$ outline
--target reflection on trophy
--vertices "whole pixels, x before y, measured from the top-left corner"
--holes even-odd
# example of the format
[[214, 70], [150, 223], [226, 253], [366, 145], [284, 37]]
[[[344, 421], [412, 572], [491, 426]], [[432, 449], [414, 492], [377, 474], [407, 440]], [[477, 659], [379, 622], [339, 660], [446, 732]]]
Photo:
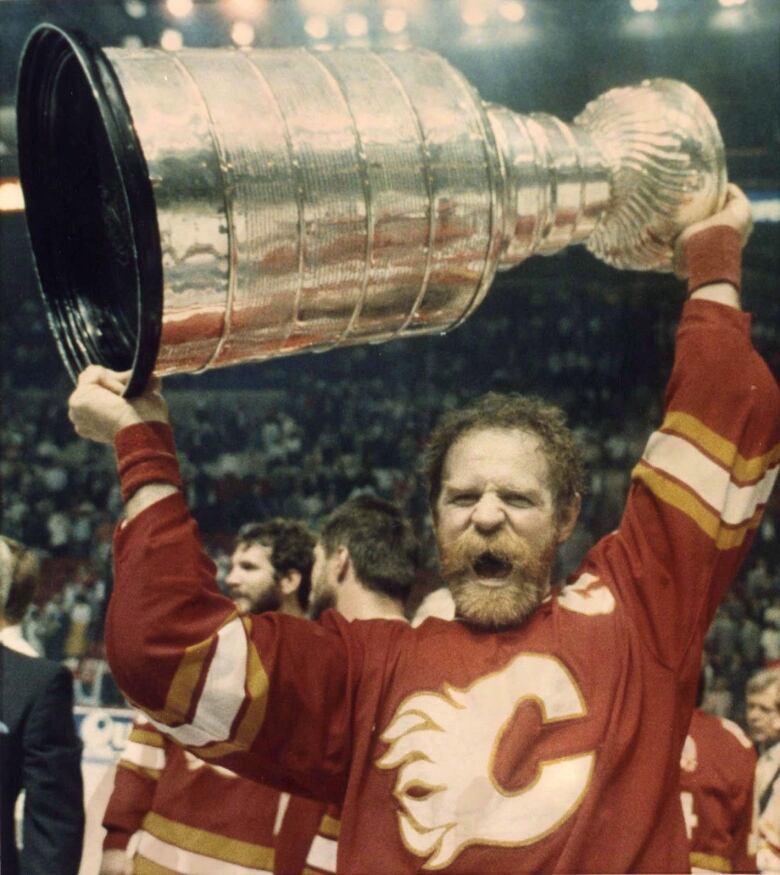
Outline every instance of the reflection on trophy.
[[669, 270], [674, 237], [683, 226], [718, 209], [726, 187], [723, 147], [716, 122], [702, 99], [684, 83], [663, 79], [609, 91], [588, 105], [571, 125], [545, 114], [522, 115], [482, 101], [465, 79], [442, 58], [428, 51], [191, 49], [170, 53], [156, 49], [98, 49], [82, 38], [45, 24], [32, 33], [22, 58], [18, 100], [20, 169], [35, 260], [53, 332], [72, 377], [90, 362], [133, 372], [129, 393], [141, 391], [151, 373], [191, 372], [300, 352], [450, 330], [469, 316], [484, 298], [498, 269], [512, 268], [533, 254], [550, 254], [580, 242], [598, 257], [619, 268]]

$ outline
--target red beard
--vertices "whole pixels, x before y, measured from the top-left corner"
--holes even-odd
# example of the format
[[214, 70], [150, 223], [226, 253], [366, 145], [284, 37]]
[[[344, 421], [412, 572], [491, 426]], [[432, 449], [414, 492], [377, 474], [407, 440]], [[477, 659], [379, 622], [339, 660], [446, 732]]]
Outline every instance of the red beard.
[[450, 587], [459, 617], [473, 624], [489, 628], [499, 628], [517, 625], [533, 612], [547, 594], [552, 566], [557, 548], [557, 531], [552, 533], [550, 541], [537, 550], [503, 528], [494, 536], [483, 536], [469, 530], [445, 548], [440, 547], [442, 575]]

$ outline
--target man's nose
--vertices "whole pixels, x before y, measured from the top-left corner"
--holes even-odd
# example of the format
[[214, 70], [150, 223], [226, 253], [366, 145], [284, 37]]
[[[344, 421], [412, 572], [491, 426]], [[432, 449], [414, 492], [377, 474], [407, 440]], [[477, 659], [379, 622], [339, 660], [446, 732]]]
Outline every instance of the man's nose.
[[480, 497], [472, 512], [472, 523], [477, 530], [483, 533], [493, 531], [500, 527], [505, 522], [505, 513], [500, 499], [495, 495], [491, 493], [486, 493]]

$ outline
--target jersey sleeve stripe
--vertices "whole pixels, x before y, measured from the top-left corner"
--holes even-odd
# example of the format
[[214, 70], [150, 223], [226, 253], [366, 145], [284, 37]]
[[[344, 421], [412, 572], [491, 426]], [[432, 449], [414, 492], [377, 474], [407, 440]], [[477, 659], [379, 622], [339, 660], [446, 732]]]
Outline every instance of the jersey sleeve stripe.
[[[174, 845], [177, 850], [194, 852], [207, 857], [237, 866], [253, 868], [273, 869], [273, 849], [257, 844], [211, 832], [169, 819], [151, 810], [144, 819], [143, 827], [147, 834]], [[139, 843], [139, 853], [144, 850]], [[202, 869], [198, 871], [210, 871]]]
[[170, 685], [163, 710], [143, 709], [152, 724], [157, 728], [170, 733], [170, 726], [186, 723], [191, 709], [194, 695], [202, 676], [204, 668], [222, 630], [238, 619], [234, 612], [227, 617], [219, 630], [205, 639], [190, 646], [185, 649]]
[[[162, 770], [165, 766], [166, 762], [166, 754], [164, 748], [137, 742], [133, 740], [132, 734], [122, 753], [120, 763], [131, 763], [137, 766], [148, 769]], [[156, 739], [162, 740], [159, 736], [155, 736]]]
[[323, 816], [319, 829], [319, 832], [322, 836], [333, 839], [337, 839], [340, 831], [340, 821], [333, 817], [327, 814]]
[[727, 859], [721, 856], [696, 852], [691, 852], [689, 858], [692, 869], [704, 870], [716, 872], [731, 873], [732, 869], [731, 862]]
[[725, 526], [717, 515], [692, 492], [662, 473], [655, 470], [644, 462], [639, 462], [632, 475], [634, 480], [642, 482], [656, 497], [685, 514], [707, 535], [713, 540], [718, 549], [726, 550], [741, 546], [749, 532], [758, 526], [761, 516], [761, 508], [757, 509], [753, 517], [742, 525], [734, 527]]
[[732, 482], [728, 471], [715, 462], [686, 440], [673, 435], [657, 432], [650, 437], [643, 459], [648, 464], [687, 486], [707, 505], [716, 512], [727, 525], [738, 526], [753, 517], [757, 507], [765, 504], [772, 490], [778, 471], [776, 467], [766, 471], [760, 479], [750, 486], [739, 486]]
[[160, 780], [161, 770], [150, 768], [142, 767], [123, 759], [119, 761], [117, 768], [122, 768], [139, 774], [145, 777], [150, 778], [156, 781]]
[[149, 747], [163, 748], [165, 743], [163, 737], [157, 732], [152, 729], [141, 729], [135, 726], [129, 735], [128, 742], [132, 742]]
[[150, 716], [152, 724], [183, 746], [197, 748], [214, 741], [221, 742], [229, 739], [234, 721], [245, 699], [245, 688], [247, 669], [248, 644], [244, 627], [239, 617], [235, 616], [232, 620], [222, 627], [217, 634], [217, 645], [208, 667], [206, 679], [199, 697], [196, 710], [191, 722], [173, 727], [161, 723]]
[[682, 411], [670, 411], [664, 419], [661, 430], [665, 432], [675, 433], [687, 439], [698, 446], [706, 453], [732, 471], [732, 479], [740, 483], [753, 482], [762, 476], [767, 469], [780, 462], [780, 443], [776, 445], [767, 453], [751, 458], [746, 458], [737, 452], [737, 446], [716, 433], [695, 417]]
[[[250, 749], [264, 722], [267, 703], [267, 696], [269, 681], [255, 646], [249, 641], [248, 651], [247, 696], [244, 709], [235, 732], [234, 740], [212, 743], [208, 743], [204, 746], [190, 746], [199, 758], [208, 760], [218, 758], [230, 753]], [[243, 621], [248, 633], [251, 631], [251, 619], [245, 617]]]

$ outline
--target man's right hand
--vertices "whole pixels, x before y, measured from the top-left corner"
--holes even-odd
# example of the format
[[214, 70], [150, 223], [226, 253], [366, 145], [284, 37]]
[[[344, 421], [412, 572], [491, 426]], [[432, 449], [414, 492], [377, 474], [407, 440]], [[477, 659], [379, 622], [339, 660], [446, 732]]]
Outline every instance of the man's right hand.
[[167, 405], [160, 392], [161, 386], [159, 378], [153, 376], [142, 395], [131, 399], [121, 397], [130, 377], [130, 372], [118, 372], [96, 365], [90, 365], [79, 375], [76, 388], [69, 398], [69, 417], [78, 435], [92, 441], [111, 444], [118, 431], [131, 424], [147, 421], [169, 422]]
[[110, 849], [103, 852], [99, 875], [132, 875], [133, 869], [132, 859], [121, 849]]

